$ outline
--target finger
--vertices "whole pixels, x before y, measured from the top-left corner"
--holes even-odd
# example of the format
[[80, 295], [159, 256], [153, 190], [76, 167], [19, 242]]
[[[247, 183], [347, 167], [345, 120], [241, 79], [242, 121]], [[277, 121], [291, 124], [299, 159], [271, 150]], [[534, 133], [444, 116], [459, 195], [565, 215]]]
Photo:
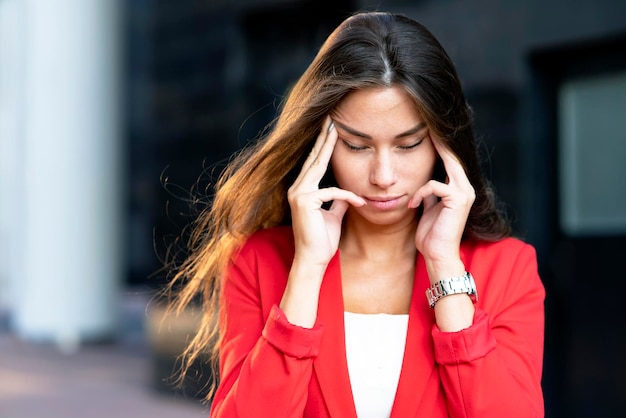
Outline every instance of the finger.
[[303, 171], [308, 169], [319, 157], [320, 152], [327, 140], [329, 134], [331, 130], [332, 121], [329, 115], [324, 119], [323, 125], [313, 146], [309, 155], [305, 161], [303, 165]]
[[446, 173], [448, 177], [448, 183], [453, 182], [457, 184], [470, 183], [463, 167], [458, 158], [444, 145], [439, 140], [433, 139], [433, 143], [436, 150], [442, 159]]
[[411, 199], [409, 203], [409, 208], [416, 208], [421, 204], [425, 204], [425, 199], [433, 196], [437, 201], [439, 197], [440, 198], [444, 198], [450, 195], [451, 189], [449, 185], [440, 182], [435, 180], [430, 180], [418, 190], [415, 194]]
[[309, 162], [306, 167], [303, 167], [298, 180], [299, 184], [309, 190], [318, 189], [321, 181], [328, 169], [330, 160], [337, 138], [336, 132], [331, 132], [327, 138], [315, 159]]
[[330, 187], [321, 189], [315, 192], [316, 196], [320, 203], [323, 203], [333, 201], [343, 201], [354, 206], [360, 207], [366, 204], [365, 200], [354, 193], [346, 190], [335, 187]]
[[410, 200], [409, 203], [409, 208], [415, 208], [422, 204], [425, 198], [432, 195], [440, 197], [446, 193], [445, 189], [449, 186], [436, 180], [430, 180], [425, 184], [418, 189]]
[[[325, 121], [322, 129], [309, 155], [305, 161], [298, 176], [293, 185], [299, 184], [306, 181], [310, 185], [318, 185], [326, 171], [337, 139], [337, 133], [333, 126], [329, 116]], [[311, 170], [315, 167], [314, 169], [311, 177]]]
[[426, 211], [436, 205], [439, 201], [438, 197], [435, 195], [429, 195], [424, 198], [422, 202], [424, 210]]
[[329, 209], [329, 213], [331, 213], [338, 218], [342, 218], [345, 214], [350, 205], [347, 201], [343, 200], [334, 200]]
[[325, 140], [322, 144], [321, 148], [318, 153], [316, 157], [313, 161], [313, 165], [318, 165], [322, 167], [324, 172], [325, 172], [335, 147], [336, 142], [338, 135], [336, 129], [334, 129], [334, 123], [331, 122], [326, 131], [325, 136]]

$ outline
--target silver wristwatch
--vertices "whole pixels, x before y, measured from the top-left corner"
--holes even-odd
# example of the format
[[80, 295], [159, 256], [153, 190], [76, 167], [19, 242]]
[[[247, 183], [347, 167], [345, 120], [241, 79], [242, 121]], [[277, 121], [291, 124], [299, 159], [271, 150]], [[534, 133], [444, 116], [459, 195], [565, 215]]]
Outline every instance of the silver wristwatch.
[[475, 283], [471, 273], [465, 272], [463, 276], [443, 279], [430, 286], [426, 291], [426, 295], [429, 306], [433, 308], [438, 300], [448, 295], [454, 294], [467, 293], [470, 297], [473, 303], [477, 303], [478, 297]]

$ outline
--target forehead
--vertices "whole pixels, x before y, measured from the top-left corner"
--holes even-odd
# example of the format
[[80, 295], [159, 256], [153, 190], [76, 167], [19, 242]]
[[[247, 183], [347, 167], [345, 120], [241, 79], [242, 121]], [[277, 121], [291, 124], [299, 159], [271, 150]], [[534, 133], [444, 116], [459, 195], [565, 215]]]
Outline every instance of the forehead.
[[402, 131], [423, 121], [415, 101], [403, 88], [396, 86], [390, 87], [376, 87], [360, 89], [351, 92], [345, 97], [341, 101], [332, 113], [333, 117], [342, 122], [356, 128], [368, 127], [372, 129], [384, 128], [389, 129], [394, 126], [393, 130]]

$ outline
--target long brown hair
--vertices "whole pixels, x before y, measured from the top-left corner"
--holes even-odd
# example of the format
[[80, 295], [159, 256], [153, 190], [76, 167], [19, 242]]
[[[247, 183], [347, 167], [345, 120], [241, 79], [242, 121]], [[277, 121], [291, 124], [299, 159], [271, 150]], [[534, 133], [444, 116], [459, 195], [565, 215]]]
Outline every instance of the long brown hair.
[[194, 223], [188, 246], [191, 255], [172, 271], [173, 277], [166, 291], [176, 290], [171, 308], [179, 312], [197, 300], [201, 301], [203, 316], [199, 330], [183, 353], [183, 373], [193, 363], [208, 353], [215, 362], [219, 349], [218, 315], [221, 292], [221, 279], [228, 264], [245, 239], [257, 230], [291, 223], [286, 191], [295, 179], [318, 134], [324, 119], [348, 93], [356, 89], [375, 87], [401, 86], [414, 98], [417, 108], [431, 129], [460, 160], [477, 195], [466, 224], [465, 239], [498, 240], [511, 234], [511, 228], [499, 211], [492, 189], [482, 173], [472, 126], [471, 110], [467, 104], [453, 63], [436, 38], [421, 24], [403, 15], [383, 12], [363, 12], [350, 16], [331, 33], [308, 68], [286, 96], [277, 117], [262, 138], [235, 155], [216, 183], [213, 201]]

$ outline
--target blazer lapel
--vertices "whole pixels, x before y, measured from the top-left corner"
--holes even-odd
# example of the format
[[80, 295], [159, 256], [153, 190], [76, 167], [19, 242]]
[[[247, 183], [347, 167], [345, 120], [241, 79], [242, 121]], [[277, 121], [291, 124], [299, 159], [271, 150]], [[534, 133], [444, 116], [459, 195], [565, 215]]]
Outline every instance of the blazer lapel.
[[[314, 370], [320, 385], [325, 402], [331, 417], [356, 418], [356, 414], [348, 371], [345, 347], [344, 311], [339, 256], [339, 250], [330, 262], [325, 275], [320, 294], [318, 313], [319, 320], [324, 324], [324, 334], [319, 353], [313, 364]], [[424, 393], [432, 374], [436, 372], [431, 332], [434, 321], [434, 313], [427, 305], [424, 292], [429, 285], [428, 275], [423, 258], [418, 256], [417, 261], [409, 315], [409, 320], [403, 362], [391, 416], [401, 418], [416, 416]]]
[[318, 319], [324, 326], [324, 333], [318, 356], [313, 363], [314, 371], [318, 379], [327, 408], [331, 417], [356, 418], [356, 414], [348, 371], [345, 346], [344, 311], [339, 254], [338, 250], [327, 268], [320, 293], [318, 309]]
[[434, 320], [434, 313], [427, 305], [424, 291], [429, 285], [428, 273], [422, 257], [418, 256], [416, 265], [414, 282], [409, 315], [408, 330], [402, 367], [397, 390], [391, 415], [392, 418], [399, 417], [403, 418], [416, 416], [423, 395], [432, 373], [436, 372], [432, 342], [431, 331]]

